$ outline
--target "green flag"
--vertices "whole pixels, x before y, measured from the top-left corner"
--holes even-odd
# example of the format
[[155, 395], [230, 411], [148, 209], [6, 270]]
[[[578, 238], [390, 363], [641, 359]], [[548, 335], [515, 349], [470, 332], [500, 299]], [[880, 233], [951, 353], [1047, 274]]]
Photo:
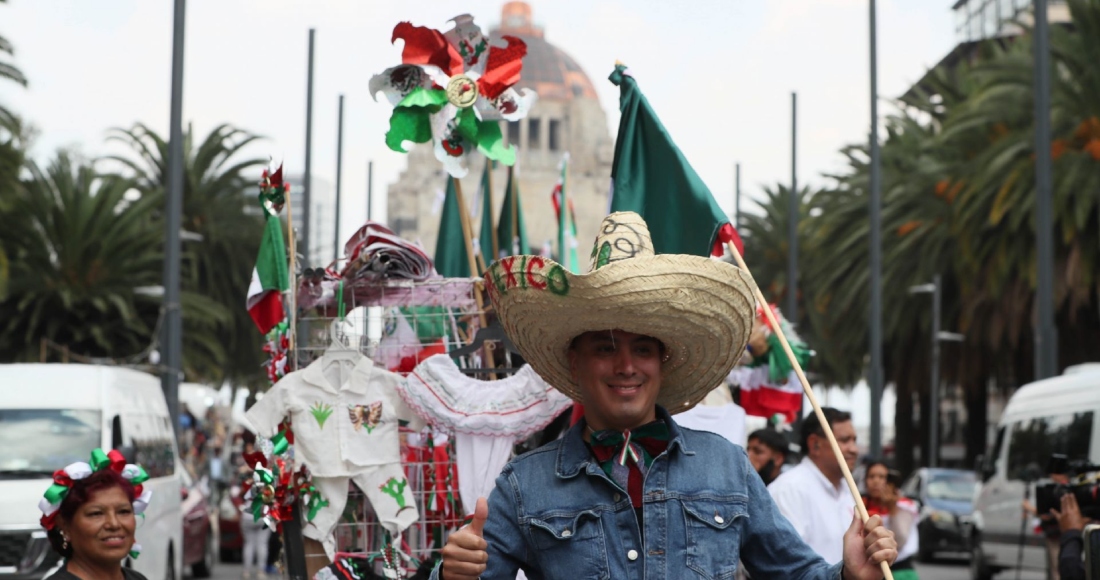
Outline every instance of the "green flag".
[[579, 263], [577, 254], [576, 227], [573, 204], [568, 198], [566, 183], [569, 154], [565, 152], [559, 165], [560, 173], [559, 180], [552, 191], [552, 200], [558, 220], [559, 229], [558, 238], [558, 260], [568, 270], [575, 273], [579, 271]]
[[616, 141], [612, 173], [611, 212], [632, 211], [641, 215], [648, 225], [656, 253], [707, 255], [722, 253], [719, 243], [731, 241], [742, 251], [741, 240], [709, 190], [673, 141], [624, 65], [618, 65], [608, 79], [620, 88], [620, 123]]
[[463, 234], [460, 211], [465, 211], [458, 202], [453, 179], [448, 178], [445, 196], [438, 233], [435, 255], [435, 269], [442, 277], [466, 278], [470, 277], [469, 259]]
[[500, 252], [497, 257], [513, 255], [526, 255], [531, 253], [528, 243], [518, 183], [513, 182], [513, 170], [509, 168], [504, 200], [497, 226], [497, 242]]
[[487, 159], [480, 186], [481, 200], [481, 225], [478, 237], [478, 247], [474, 250], [480, 252], [484, 260], [486, 266], [492, 263], [500, 253], [496, 248], [497, 242], [494, 230], [492, 216], [492, 198], [490, 180], [490, 173], [492, 161]]

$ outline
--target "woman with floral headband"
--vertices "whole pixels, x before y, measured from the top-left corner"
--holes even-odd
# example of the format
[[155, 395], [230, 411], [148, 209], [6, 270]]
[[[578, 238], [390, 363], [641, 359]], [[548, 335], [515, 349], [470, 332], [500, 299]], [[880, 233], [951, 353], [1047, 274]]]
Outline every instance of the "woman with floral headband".
[[47, 580], [146, 580], [142, 574], [122, 567], [122, 560], [128, 556], [136, 559], [141, 547], [135, 543], [136, 520], [148, 504], [151, 493], [141, 485], [149, 477], [141, 467], [126, 463], [120, 452], [113, 450], [107, 453], [97, 448], [92, 453], [90, 463], [76, 462], [54, 473], [54, 484], [47, 490], [39, 506], [43, 513], [41, 524], [46, 529], [52, 546], [64, 559], [64, 565]]

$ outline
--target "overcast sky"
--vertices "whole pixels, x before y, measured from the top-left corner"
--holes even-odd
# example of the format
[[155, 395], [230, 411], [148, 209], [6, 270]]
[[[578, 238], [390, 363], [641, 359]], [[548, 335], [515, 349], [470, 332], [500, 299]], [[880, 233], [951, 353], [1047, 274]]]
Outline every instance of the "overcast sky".
[[[675, 2], [652, 0], [534, 0], [534, 20], [545, 28], [547, 39], [574, 57], [591, 77], [606, 111], [612, 136], [618, 125], [618, 90], [606, 79], [617, 59], [626, 62], [669, 131], [724, 208], [732, 208], [734, 162], [742, 163], [742, 190], [751, 197], [764, 185], [790, 181], [790, 92], [798, 91], [798, 170], [800, 183], [823, 184], [821, 174], [841, 168], [840, 147], [865, 138], [869, 128], [868, 0], [702, 0]], [[405, 156], [388, 150], [383, 142], [391, 107], [371, 100], [366, 87], [370, 76], [400, 61], [400, 49], [389, 43], [393, 26], [402, 20], [446, 30], [451, 17], [467, 11], [486, 29], [499, 22], [501, 1], [247, 0], [191, 0], [187, 5], [183, 119], [201, 136], [225, 122], [268, 137], [250, 150], [255, 156], [284, 158], [289, 171], [300, 173], [304, 159], [307, 39], [309, 27], [316, 27], [313, 174], [334, 183], [337, 97], [345, 93], [344, 190], [342, 235], [349, 235], [365, 220], [366, 160], [375, 160], [376, 215], [385, 215], [381, 193], [405, 165]], [[91, 156], [118, 150], [104, 141], [108, 129], [143, 122], [168, 136], [173, 1], [169, 0], [11, 0], [0, 7], [0, 32], [16, 46], [15, 62], [31, 81], [28, 89], [0, 82], [0, 101], [32, 123], [40, 132], [31, 154], [39, 161], [60, 147], [74, 147]], [[954, 46], [951, 0], [879, 0], [879, 91], [884, 100], [898, 96]]]

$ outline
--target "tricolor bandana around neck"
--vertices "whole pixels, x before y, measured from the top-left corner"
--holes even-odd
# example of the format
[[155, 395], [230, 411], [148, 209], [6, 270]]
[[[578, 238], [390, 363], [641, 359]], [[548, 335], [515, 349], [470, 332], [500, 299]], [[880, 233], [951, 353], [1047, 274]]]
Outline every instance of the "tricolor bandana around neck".
[[629, 494], [633, 507], [638, 508], [642, 506], [642, 484], [654, 459], [667, 449], [671, 436], [669, 426], [662, 420], [658, 420], [632, 430], [623, 431], [609, 430], [594, 431], [589, 426], [590, 436], [589, 446], [597, 460], [607, 475]]

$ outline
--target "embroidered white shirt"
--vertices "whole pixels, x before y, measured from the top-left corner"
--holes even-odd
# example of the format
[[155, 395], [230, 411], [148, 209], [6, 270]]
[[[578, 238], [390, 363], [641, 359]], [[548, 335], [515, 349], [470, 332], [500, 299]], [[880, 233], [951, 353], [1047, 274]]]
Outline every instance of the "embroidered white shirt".
[[413, 430], [423, 429], [424, 423], [405, 403], [397, 392], [399, 383], [404, 380], [400, 375], [375, 367], [369, 358], [361, 356], [350, 358], [330, 358], [326, 355], [305, 368], [286, 375], [257, 403], [247, 411], [247, 418], [261, 436], [272, 437], [284, 417], [290, 417], [295, 438], [295, 453], [314, 475], [320, 477], [352, 476], [360, 472], [359, 468], [400, 462], [398, 421], [407, 421]]
[[800, 464], [782, 473], [767, 488], [782, 514], [788, 519], [805, 542], [830, 564], [839, 563], [843, 557], [843, 535], [851, 524], [855, 503], [843, 479], [836, 485], [829, 481], [819, 469], [809, 458], [805, 458]]

